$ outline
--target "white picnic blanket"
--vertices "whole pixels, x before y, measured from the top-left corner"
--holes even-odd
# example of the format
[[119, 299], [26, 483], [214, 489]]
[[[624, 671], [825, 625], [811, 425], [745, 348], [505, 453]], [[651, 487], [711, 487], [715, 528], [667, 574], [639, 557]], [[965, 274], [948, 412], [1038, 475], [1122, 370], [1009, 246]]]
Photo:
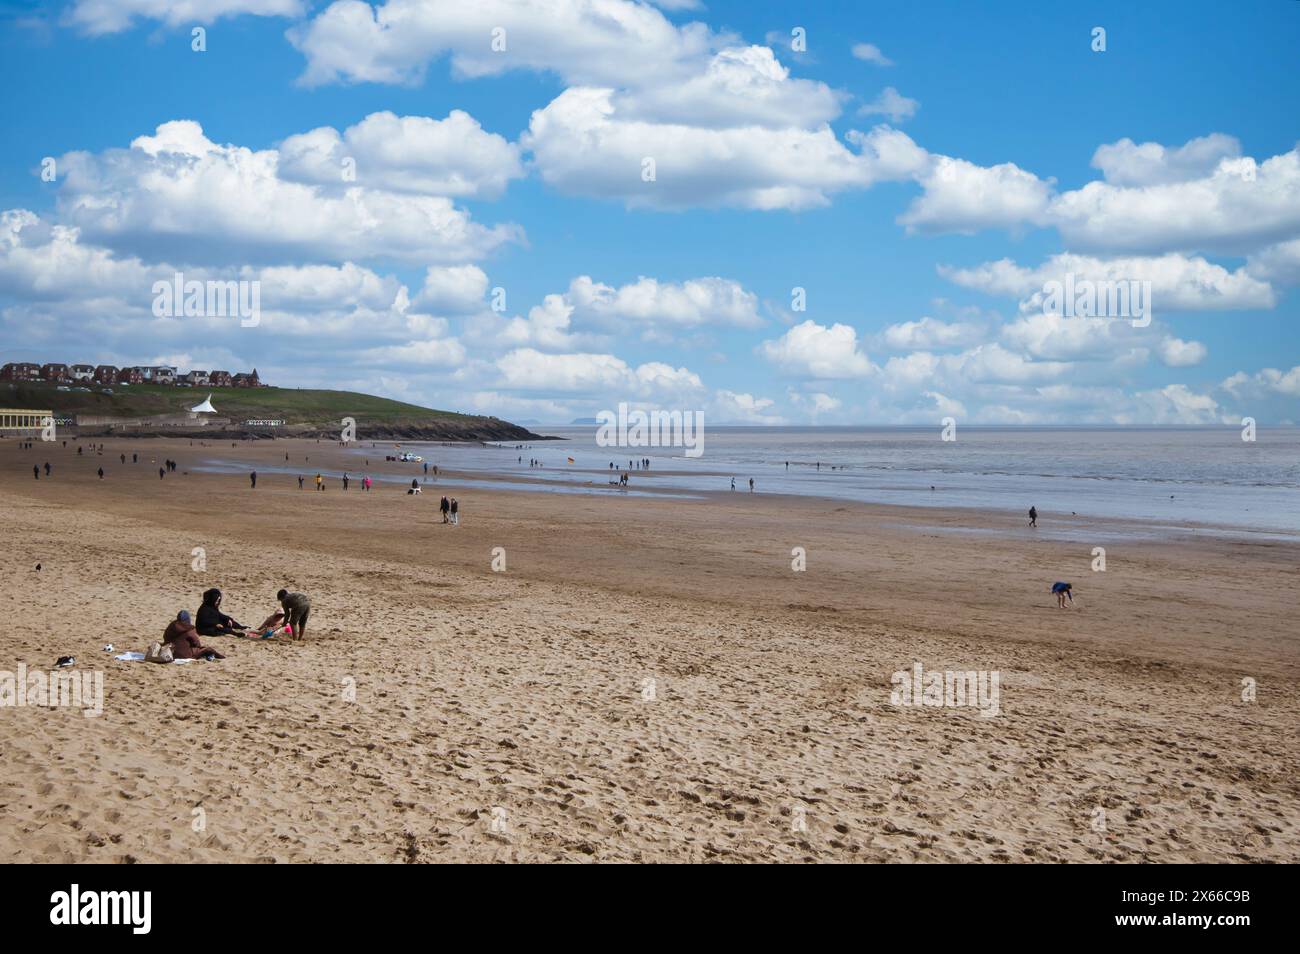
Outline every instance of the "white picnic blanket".
[[[123, 661], [145, 661], [145, 653], [141, 652], [126, 652], [112, 657], [116, 660]], [[173, 663], [177, 664], [190, 663], [199, 660], [189, 659], [174, 659]]]

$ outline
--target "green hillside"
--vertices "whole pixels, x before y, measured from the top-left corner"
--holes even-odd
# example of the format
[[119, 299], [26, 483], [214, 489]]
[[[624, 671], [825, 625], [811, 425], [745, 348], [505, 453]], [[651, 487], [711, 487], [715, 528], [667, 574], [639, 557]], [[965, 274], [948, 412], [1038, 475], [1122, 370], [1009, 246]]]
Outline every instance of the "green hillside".
[[253, 389], [217, 388], [189, 388], [161, 385], [113, 385], [111, 394], [104, 394], [98, 385], [88, 385], [90, 392], [58, 391], [55, 384], [0, 382], [0, 407], [51, 409], [60, 417], [81, 414], [135, 417], [182, 412], [203, 401], [210, 392], [218, 415], [238, 422], [250, 419], [279, 419], [288, 424], [334, 424], [349, 415], [358, 421], [389, 425], [427, 424], [433, 422], [470, 422], [486, 418], [427, 408], [360, 393], [344, 391], [265, 387]]

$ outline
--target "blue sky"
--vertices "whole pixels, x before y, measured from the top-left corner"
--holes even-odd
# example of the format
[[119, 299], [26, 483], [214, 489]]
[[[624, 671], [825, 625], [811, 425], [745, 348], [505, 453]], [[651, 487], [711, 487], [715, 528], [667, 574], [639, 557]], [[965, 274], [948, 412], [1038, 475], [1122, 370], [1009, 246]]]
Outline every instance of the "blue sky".
[[[272, 384], [345, 387], [519, 420], [564, 421], [619, 404], [703, 410], [714, 423], [934, 423], [948, 414], [969, 423], [1274, 423], [1300, 420], [1300, 164], [1295, 59], [1300, 3], [1057, 4], [637, 3], [626, 0], [390, 0], [385, 4], [288, 0], [90, 0], [38, 5], [17, 1], [0, 6], [4, 149], [0, 165], [0, 359], [243, 368], [255, 365]], [[223, 315], [157, 315], [153, 283], [179, 271], [189, 280], [259, 282], [261, 310], [255, 327]], [[1149, 282], [1153, 320], [1145, 328], [1110, 314], [1064, 317], [1043, 307], [1043, 289], [1069, 274], [1076, 281]], [[206, 30], [204, 51], [191, 49], [194, 26]], [[807, 310], [792, 310], [794, 288], [804, 289]]]

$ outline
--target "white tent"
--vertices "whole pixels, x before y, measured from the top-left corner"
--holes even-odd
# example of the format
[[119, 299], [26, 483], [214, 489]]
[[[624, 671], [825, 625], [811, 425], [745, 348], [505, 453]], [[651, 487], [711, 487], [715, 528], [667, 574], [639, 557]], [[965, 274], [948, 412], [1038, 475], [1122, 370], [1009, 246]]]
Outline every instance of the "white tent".
[[217, 413], [211, 402], [211, 394], [209, 394], [205, 401], [191, 409], [191, 413]]

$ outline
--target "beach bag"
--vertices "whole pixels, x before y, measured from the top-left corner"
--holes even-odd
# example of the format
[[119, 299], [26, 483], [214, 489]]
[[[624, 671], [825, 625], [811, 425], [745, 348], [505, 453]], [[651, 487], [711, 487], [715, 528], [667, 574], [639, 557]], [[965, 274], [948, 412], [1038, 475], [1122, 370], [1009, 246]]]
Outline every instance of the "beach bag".
[[149, 647], [145, 655], [145, 661], [160, 663], [170, 663], [174, 661], [173, 649], [158, 642], [153, 642]]

